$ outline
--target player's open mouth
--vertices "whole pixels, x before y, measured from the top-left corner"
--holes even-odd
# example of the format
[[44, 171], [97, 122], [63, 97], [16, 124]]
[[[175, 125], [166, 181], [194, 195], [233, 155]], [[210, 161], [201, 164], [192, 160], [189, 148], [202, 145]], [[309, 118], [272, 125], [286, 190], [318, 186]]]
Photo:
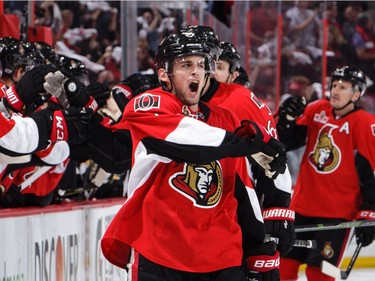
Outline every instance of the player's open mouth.
[[198, 89], [199, 84], [198, 81], [194, 81], [189, 84], [189, 88], [191, 92], [196, 92]]

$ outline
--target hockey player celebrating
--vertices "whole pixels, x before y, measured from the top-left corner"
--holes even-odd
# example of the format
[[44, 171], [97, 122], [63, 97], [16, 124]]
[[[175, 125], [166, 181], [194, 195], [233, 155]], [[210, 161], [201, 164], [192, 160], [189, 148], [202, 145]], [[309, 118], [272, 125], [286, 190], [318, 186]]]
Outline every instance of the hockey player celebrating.
[[[250, 122], [244, 122], [236, 132], [244, 137], [237, 137], [232, 132], [240, 121], [228, 110], [198, 102], [209, 75], [213, 68], [212, 56], [196, 35], [171, 34], [159, 46], [156, 58], [159, 79], [163, 82], [163, 87], [148, 91], [131, 100], [125, 109], [123, 119], [114, 127], [130, 130], [133, 150], [133, 164], [128, 187], [128, 199], [107, 230], [102, 240], [103, 253], [114, 264], [125, 267], [131, 257], [128, 267], [129, 273], [138, 280], [149, 280], [150, 276], [156, 280], [175, 280], [184, 278], [195, 280], [206, 278], [213, 280], [246, 280], [246, 274], [242, 267], [243, 254], [241, 229], [238, 224], [236, 210], [237, 202], [234, 195], [235, 184], [247, 190], [247, 197], [251, 204], [248, 218], [253, 222], [252, 244], [245, 256], [250, 269], [256, 271], [258, 275], [268, 274], [268, 280], [277, 280], [278, 254], [273, 243], [263, 244], [264, 234], [263, 222], [244, 158], [224, 158], [228, 156], [250, 156], [252, 164], [259, 165], [251, 156], [255, 143], [246, 141], [248, 135], [257, 125]], [[282, 158], [283, 152], [272, 137], [260, 146], [278, 150]], [[266, 258], [272, 266], [265, 268], [254, 261], [266, 263]], [[258, 137], [268, 135], [264, 130], [261, 134], [257, 129]], [[216, 127], [223, 127], [225, 131]]]
[[[298, 177], [292, 199], [291, 206], [296, 212], [295, 225], [303, 225], [325, 223], [336, 223], [356, 219], [375, 219], [375, 181], [374, 177], [375, 165], [375, 120], [374, 116], [358, 108], [357, 103], [363, 95], [366, 89], [366, 80], [363, 72], [351, 67], [346, 66], [335, 70], [332, 74], [329, 100], [319, 100], [307, 105], [303, 98], [294, 96], [286, 99], [279, 109], [279, 118], [277, 126], [280, 139], [289, 150], [306, 145]], [[313, 239], [317, 241], [318, 248], [308, 250], [295, 248], [282, 260], [280, 274], [282, 280], [297, 280], [298, 269], [301, 264], [307, 263], [306, 275], [309, 281], [335, 280], [320, 271], [320, 263], [324, 260], [339, 267], [348, 242], [349, 229], [338, 230], [301, 233], [296, 236], [300, 239]], [[374, 236], [374, 226], [355, 229], [357, 242], [365, 246], [369, 245], [372, 241]]]
[[[220, 106], [230, 110], [241, 120], [252, 120], [260, 124], [273, 136], [277, 138], [276, 125], [271, 112], [267, 105], [248, 89], [241, 85], [222, 83], [224, 81], [229, 82], [233, 82], [237, 75], [236, 71], [240, 69], [240, 57], [237, 51], [232, 44], [224, 42], [220, 43], [219, 38], [211, 27], [199, 26], [188, 26], [179, 32], [192, 32], [201, 38], [202, 42], [206, 43], [217, 63], [215, 71], [215, 77], [208, 80], [203, 94], [201, 100], [206, 102], [210, 105]], [[288, 169], [276, 178], [272, 179], [266, 176], [263, 171], [255, 166], [252, 166], [252, 172], [256, 182], [255, 189], [263, 210], [264, 214], [268, 214], [265, 219], [266, 234], [279, 238], [278, 250], [282, 256], [286, 255], [291, 249], [295, 240], [295, 234], [293, 221], [294, 215], [282, 216], [268, 215], [278, 213], [293, 214], [289, 208], [291, 193], [291, 178]], [[241, 223], [244, 241], [248, 238], [247, 232], [251, 232], [251, 228], [245, 218]], [[237, 198], [239, 202], [239, 213], [246, 205], [246, 201], [242, 202], [243, 196], [239, 195]], [[241, 219], [245, 216], [239, 216]]]

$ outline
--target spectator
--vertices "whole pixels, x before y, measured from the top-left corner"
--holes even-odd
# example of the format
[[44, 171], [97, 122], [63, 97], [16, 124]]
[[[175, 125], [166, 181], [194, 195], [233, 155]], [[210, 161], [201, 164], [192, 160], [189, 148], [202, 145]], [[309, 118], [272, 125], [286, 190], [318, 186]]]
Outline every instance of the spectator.
[[96, 63], [103, 64], [105, 68], [105, 70], [99, 73], [97, 80], [97, 82], [102, 83], [104, 83], [110, 86], [110, 87], [117, 83], [121, 80], [121, 62], [122, 48], [118, 46], [112, 49], [112, 46], [108, 46], [106, 51], [103, 55]]
[[[375, 69], [374, 65], [375, 61], [375, 47], [374, 20], [370, 14], [362, 14], [359, 18], [357, 23], [356, 30], [352, 38], [352, 45], [355, 50], [357, 59], [357, 63], [358, 65], [369, 79], [373, 82], [375, 82]], [[375, 94], [375, 87], [373, 85], [366, 90], [371, 94]]]
[[40, 6], [36, 8], [37, 12], [36, 13], [37, 16], [34, 23], [36, 25], [41, 25], [51, 27], [53, 36], [53, 42], [56, 42], [61, 28], [62, 28], [62, 16], [61, 11], [57, 3], [53, 1], [41, 1]]
[[56, 41], [64, 40], [63, 36], [66, 32], [72, 28], [74, 16], [74, 12], [72, 10], [68, 9], [64, 9], [61, 13], [62, 17], [62, 26], [61, 28], [56, 35]]
[[150, 50], [146, 39], [139, 38], [136, 51], [137, 63], [138, 71], [146, 71], [150, 69], [154, 69], [153, 57]]
[[160, 25], [162, 20], [162, 16], [157, 8], [151, 8], [153, 9], [148, 9], [144, 10], [141, 16], [137, 17], [137, 21], [140, 27], [140, 29], [138, 33], [140, 39], [141, 38], [146, 39], [149, 46], [152, 52], [155, 53], [157, 49], [157, 47], [161, 39], [157, 29]]
[[342, 23], [341, 24], [344, 37], [347, 42], [351, 42], [352, 38], [352, 37], [356, 31], [356, 28], [358, 21], [359, 14], [363, 11], [361, 6], [357, 4], [352, 2], [344, 9], [343, 16], [344, 18]]
[[316, 57], [313, 53], [305, 48], [310, 47], [318, 47], [319, 33], [319, 28], [321, 25], [320, 21], [318, 17], [318, 13], [320, 10], [320, 6], [315, 6], [313, 10], [309, 8], [310, 3], [316, 4], [318, 2], [302, 1], [295, 1], [295, 6], [291, 8], [286, 11], [285, 15], [290, 21], [289, 31], [292, 39], [295, 43], [297, 48], [303, 50], [307, 53], [314, 57]]
[[254, 51], [261, 45], [265, 43], [275, 36], [276, 29], [277, 25], [277, 16], [278, 12], [276, 8], [277, 2], [275, 1], [260, 1], [254, 5], [258, 6], [251, 7], [250, 11], [251, 15], [251, 32], [250, 37], [252, 46]]
[[327, 56], [328, 60], [327, 64], [331, 69], [328, 70], [329, 73], [333, 71], [337, 66], [344, 65], [349, 62], [345, 55], [346, 51], [349, 47], [349, 42], [345, 39], [340, 25], [336, 19], [338, 14], [336, 2], [329, 2], [325, 11], [325, 17], [328, 21], [328, 35], [327, 50], [334, 52], [333, 56]]

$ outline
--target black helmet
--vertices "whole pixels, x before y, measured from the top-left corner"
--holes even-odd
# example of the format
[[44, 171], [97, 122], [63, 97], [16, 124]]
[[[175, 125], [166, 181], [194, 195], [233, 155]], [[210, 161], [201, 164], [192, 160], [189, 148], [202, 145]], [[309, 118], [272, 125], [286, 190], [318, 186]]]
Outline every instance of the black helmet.
[[236, 83], [242, 85], [247, 88], [250, 88], [251, 85], [250, 82], [248, 75], [245, 69], [241, 66], [238, 71], [239, 73], [239, 74], [233, 82], [234, 83]]
[[190, 25], [180, 29], [180, 33], [188, 32], [192, 32], [196, 34], [200, 39], [201, 37], [201, 42], [207, 45], [210, 50], [212, 58], [216, 61], [218, 60], [222, 51], [220, 44], [221, 44], [220, 41], [219, 37], [212, 28], [208, 26], [194, 25]]
[[88, 74], [88, 70], [85, 66], [80, 60], [69, 57], [63, 55], [59, 55], [58, 58], [58, 63], [55, 64], [58, 69], [66, 76], [72, 78], [70, 77], [74, 77], [78, 79], [86, 79]]
[[2, 66], [3, 73], [5, 73], [12, 76], [15, 70], [20, 67], [24, 67], [26, 71], [31, 70], [36, 64], [37, 58], [35, 53], [35, 49], [31, 43], [30, 43], [17, 40], [7, 46], [1, 51], [0, 55]]
[[338, 80], [342, 80], [347, 81], [352, 83], [354, 89], [360, 91], [362, 97], [365, 92], [366, 88], [366, 78], [363, 72], [361, 71], [348, 66], [344, 66], [344, 67], [336, 69], [332, 74], [331, 79], [331, 84], [332, 86], [332, 82]]
[[157, 69], [161, 68], [165, 69], [167, 73], [171, 71], [171, 66], [172, 60], [183, 56], [192, 55], [200, 55], [205, 57], [205, 70], [208, 72], [214, 72], [214, 62], [211, 55], [210, 50], [201, 40], [195, 33], [191, 32], [185, 32], [183, 33], [175, 34], [171, 34], [165, 38], [163, 40], [159, 45], [157, 51], [155, 58], [155, 65]]
[[230, 70], [229, 68], [230, 73], [234, 73], [232, 72], [237, 71], [240, 69], [240, 63], [241, 59], [239, 54], [233, 45], [234, 44], [232, 44], [228, 42], [221, 42], [222, 53], [221, 54], [219, 58], [221, 60], [223, 60], [229, 63], [230, 65]]
[[19, 42], [19, 40], [12, 37], [1, 37], [0, 40], [0, 76], [1, 78], [4, 69], [3, 65], [5, 65], [4, 56], [6, 55], [7, 51], [6, 52], [7, 47], [16, 42]]
[[1, 55], [1, 51], [6, 47], [16, 42], [19, 42], [19, 40], [9, 36], [7, 37], [1, 37], [0, 40], [0, 53]]
[[58, 56], [55, 52], [53, 48], [45, 42], [41, 42], [43, 41], [39, 42], [35, 42], [33, 43], [36, 49], [41, 55], [42, 56], [45, 63], [46, 64], [50, 63], [55, 64], [59, 61], [59, 57]]

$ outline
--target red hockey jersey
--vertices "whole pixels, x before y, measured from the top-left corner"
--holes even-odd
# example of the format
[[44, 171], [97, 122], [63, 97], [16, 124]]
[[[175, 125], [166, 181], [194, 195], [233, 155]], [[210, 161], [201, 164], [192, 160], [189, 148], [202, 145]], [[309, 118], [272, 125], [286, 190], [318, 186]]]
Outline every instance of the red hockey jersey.
[[245, 120], [249, 119], [263, 125], [270, 135], [277, 138], [276, 124], [273, 117], [272, 113], [268, 106], [252, 92], [246, 88], [241, 85], [233, 83], [232, 84], [220, 83], [216, 91], [210, 99], [206, 101], [203, 95], [202, 99], [211, 105], [220, 106], [228, 109], [235, 113], [239, 120]]
[[[130, 128], [133, 142], [133, 165], [128, 187], [128, 199], [109, 226], [102, 240], [102, 250], [107, 259], [119, 267], [126, 267], [130, 246], [152, 261], [171, 268], [192, 272], [209, 272], [233, 266], [240, 266], [243, 257], [241, 232], [236, 215], [237, 201], [234, 196], [235, 181], [239, 178], [248, 191], [249, 199], [253, 202], [254, 232], [263, 227], [263, 223], [258, 202], [249, 175], [249, 168], [245, 158], [225, 158], [218, 161], [210, 159], [212, 153], [219, 155], [227, 149], [235, 151], [237, 146], [229, 141], [227, 134], [223, 129], [209, 126], [205, 123], [186, 116], [188, 109], [173, 95], [158, 88], [136, 97], [126, 107], [122, 122], [116, 125], [117, 129]], [[238, 119], [226, 109], [200, 104], [200, 108], [207, 107], [208, 116], [199, 116], [209, 124], [233, 131], [238, 124]], [[192, 116], [198, 116], [202, 113], [193, 113]], [[181, 161], [171, 161], [176, 158]]]
[[305, 216], [333, 218], [354, 219], [356, 213], [361, 200], [360, 193], [359, 179], [355, 164], [355, 152], [357, 151], [368, 160], [373, 170], [375, 171], [375, 117], [362, 110], [356, 110], [336, 120], [329, 101], [319, 100], [307, 106], [302, 116], [297, 119], [297, 124], [307, 126], [307, 142], [293, 196], [291, 206], [295, 211]]

